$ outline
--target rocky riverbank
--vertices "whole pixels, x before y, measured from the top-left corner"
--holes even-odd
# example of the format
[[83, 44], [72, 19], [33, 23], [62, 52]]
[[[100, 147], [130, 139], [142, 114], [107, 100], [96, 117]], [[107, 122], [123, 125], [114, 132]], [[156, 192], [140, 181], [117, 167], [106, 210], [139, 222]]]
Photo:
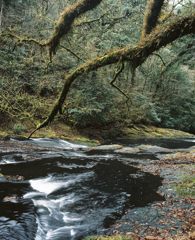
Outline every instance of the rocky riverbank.
[[[124, 237], [124, 239], [131, 239], [140, 240], [144, 239], [153, 240], [194, 239], [195, 225], [194, 215], [195, 209], [195, 191], [194, 187], [195, 171], [195, 147], [184, 149], [169, 149], [156, 146], [144, 145], [138, 146], [135, 148], [123, 147], [119, 145], [115, 145], [111, 146], [101, 146], [96, 148], [106, 149], [116, 149], [113, 151], [132, 154], [135, 153], [152, 153], [157, 160], [148, 159], [143, 162], [135, 160], [134, 164], [126, 162], [126, 164], [140, 168], [142, 171], [151, 173], [155, 175], [160, 175], [163, 179], [163, 185], [159, 188], [158, 193], [166, 199], [161, 202], [157, 202], [145, 207], [135, 208], [126, 212], [126, 214], [109, 229], [107, 233], [108, 235], [108, 239], [118, 239], [118, 236]], [[93, 239], [102, 239], [101, 237], [99, 238], [90, 238]], [[95, 147], [90, 149], [94, 151]]]
[[[124, 235], [126, 239], [146, 239], [150, 240], [177, 239], [192, 239], [195, 229], [194, 213], [195, 211], [195, 191], [194, 187], [195, 177], [195, 147], [182, 148], [177, 149], [147, 144], [148, 139], [145, 144], [139, 145], [139, 140], [134, 140], [135, 146], [131, 147], [123, 146], [119, 144], [95, 146], [86, 148], [82, 150], [90, 155], [100, 150], [106, 154], [111, 152], [119, 156], [118, 159], [127, 165], [136, 167], [145, 172], [160, 176], [163, 180], [162, 186], [158, 189], [157, 193], [164, 197], [164, 200], [160, 202], [156, 202], [145, 207], [133, 208], [132, 210], [128, 210], [123, 217], [119, 220], [108, 230], [107, 234], [110, 235], [110, 239], [116, 239], [120, 236]], [[30, 150], [31, 154], [22, 160], [27, 161], [36, 158], [37, 151], [51, 150], [53, 148], [41, 147], [20, 142], [15, 142], [5, 141], [0, 143], [0, 152], [4, 153], [7, 151], [21, 152]], [[7, 197], [4, 193], [3, 201], [5, 205], [9, 204], [13, 201], [25, 201], [21, 199], [5, 198]], [[5, 181], [9, 181], [11, 185], [16, 186], [13, 181], [23, 182], [22, 175], [19, 179], [11, 178], [7, 175]], [[33, 219], [29, 218], [29, 222], [33, 220], [33, 229], [35, 235], [36, 224], [33, 212], [33, 209], [31, 209]], [[109, 239], [109, 237], [90, 237], [89, 239]], [[21, 225], [21, 231], [24, 231], [25, 226], [23, 222]], [[6, 233], [12, 236], [11, 228]], [[11, 190], [16, 191], [13, 188], [12, 186]], [[189, 142], [185, 141], [186, 145]], [[191, 139], [192, 143], [195, 141]]]

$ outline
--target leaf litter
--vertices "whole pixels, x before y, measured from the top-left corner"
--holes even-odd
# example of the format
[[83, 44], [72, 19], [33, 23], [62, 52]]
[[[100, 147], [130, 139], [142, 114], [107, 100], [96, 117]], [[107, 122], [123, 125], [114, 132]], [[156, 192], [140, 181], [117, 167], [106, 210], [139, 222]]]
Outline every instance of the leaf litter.
[[[189, 240], [187, 239], [195, 240], [195, 150], [189, 151], [183, 152], [179, 152], [172, 154], [161, 156], [161, 160], [156, 161], [148, 159], [149, 163], [144, 163], [136, 164], [136, 167], [141, 169], [142, 171], [161, 176], [164, 178], [162, 185], [156, 192], [165, 197], [165, 201], [152, 203], [152, 205], [141, 209], [140, 214], [140, 222], [135, 218], [135, 214], [132, 214], [133, 209], [126, 212], [124, 217], [113, 226], [109, 231], [110, 234], [123, 234], [131, 236], [132, 239], [137, 240]], [[157, 210], [154, 221], [151, 221], [145, 217], [154, 209]], [[183, 194], [182, 190], [179, 191], [180, 184], [188, 184], [189, 191], [185, 194]], [[191, 189], [194, 189], [194, 194], [189, 194], [192, 193]], [[129, 230], [128, 228], [123, 226], [129, 226]]]

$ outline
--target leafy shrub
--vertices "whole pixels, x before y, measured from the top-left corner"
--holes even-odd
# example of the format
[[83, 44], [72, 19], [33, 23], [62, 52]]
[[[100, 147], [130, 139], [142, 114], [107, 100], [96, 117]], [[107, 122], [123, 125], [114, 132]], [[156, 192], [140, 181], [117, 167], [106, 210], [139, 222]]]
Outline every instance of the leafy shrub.
[[73, 124], [80, 127], [84, 127], [88, 125], [97, 125], [102, 124], [105, 120], [106, 122], [107, 118], [100, 110], [96, 109], [91, 109], [83, 108], [81, 109], [76, 108], [68, 110], [69, 118], [69, 120], [71, 120]]
[[12, 129], [14, 133], [19, 135], [20, 134], [23, 132], [26, 132], [26, 126], [20, 123], [16, 124], [12, 127]]
[[161, 122], [161, 120], [158, 116], [156, 111], [154, 110], [156, 109], [148, 109], [146, 115], [153, 124], [156, 124]]
[[65, 121], [72, 124], [80, 127], [84, 127], [89, 125], [98, 126], [104, 123], [108, 120], [108, 115], [111, 110], [113, 106], [112, 102], [113, 98], [112, 93], [106, 84], [101, 80], [96, 72], [92, 72], [92, 73], [88, 75], [87, 84], [86, 83], [86, 77], [81, 77], [78, 81], [74, 83], [68, 97], [68, 100], [66, 104], [64, 109], [64, 113]]

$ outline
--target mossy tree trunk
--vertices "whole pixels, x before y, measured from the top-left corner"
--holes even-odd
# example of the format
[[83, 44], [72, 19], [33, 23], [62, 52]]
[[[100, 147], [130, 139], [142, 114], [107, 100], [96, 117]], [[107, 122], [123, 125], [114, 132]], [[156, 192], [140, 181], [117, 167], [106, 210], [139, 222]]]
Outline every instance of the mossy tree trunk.
[[55, 54], [57, 46], [59, 45], [61, 38], [67, 34], [70, 31], [72, 24], [76, 18], [80, 16], [82, 14], [94, 8], [101, 3], [102, 0], [80, 0], [75, 4], [71, 5], [63, 11], [54, 28], [54, 29], [53, 33], [49, 39], [46, 43], [47, 47], [48, 45], [49, 47], [50, 58], [52, 58], [52, 54]]

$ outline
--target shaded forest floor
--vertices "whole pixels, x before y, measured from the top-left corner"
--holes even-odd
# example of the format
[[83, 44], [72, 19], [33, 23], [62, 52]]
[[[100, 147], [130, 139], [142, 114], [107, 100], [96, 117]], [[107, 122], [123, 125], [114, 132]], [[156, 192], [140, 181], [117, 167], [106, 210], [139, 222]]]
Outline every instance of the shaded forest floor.
[[[57, 120], [52, 122], [50, 125], [35, 132], [32, 137], [39, 138], [58, 138], [74, 142], [79, 142], [88, 143], [94, 145], [108, 143], [115, 139], [135, 138], [154, 137], [158, 138], [167, 137], [193, 137], [194, 135], [181, 131], [172, 129], [158, 128], [158, 127], [140, 124], [133, 124], [117, 123], [109, 124], [102, 126], [98, 127], [93, 127], [77, 128], [66, 124], [59, 120]], [[19, 137], [23, 137], [27, 138], [31, 132], [35, 129], [34, 125], [28, 121], [19, 122], [15, 123], [5, 117], [0, 120], [0, 138]]]

